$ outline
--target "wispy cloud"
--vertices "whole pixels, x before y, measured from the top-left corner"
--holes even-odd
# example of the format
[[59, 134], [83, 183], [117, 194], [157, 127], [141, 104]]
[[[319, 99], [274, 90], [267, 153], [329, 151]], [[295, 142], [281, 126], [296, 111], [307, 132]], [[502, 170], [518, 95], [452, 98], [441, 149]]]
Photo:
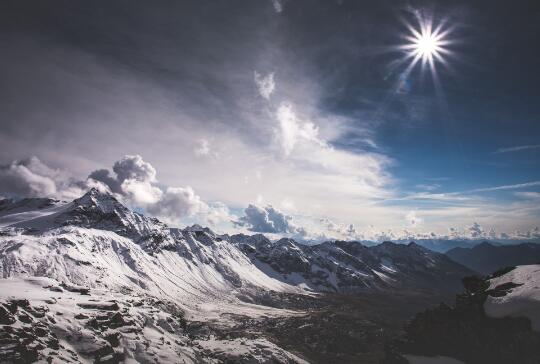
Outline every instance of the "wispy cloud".
[[514, 195], [521, 198], [528, 199], [540, 199], [540, 192], [532, 192], [529, 191], [525, 192], [515, 192]]
[[519, 184], [505, 185], [490, 187], [484, 188], [480, 188], [467, 191], [468, 192], [486, 192], [502, 190], [518, 189], [523, 188], [538, 186], [540, 186], [540, 181], [534, 181], [530, 182], [522, 183]]
[[526, 145], [510, 147], [502, 148], [497, 149], [493, 154], [500, 154], [505, 153], [516, 152], [526, 150], [536, 149], [540, 148], [540, 144], [536, 144], [534, 145]]
[[281, 13], [283, 10], [283, 5], [281, 1], [279, 0], [271, 0], [272, 6], [273, 4], [274, 9], [277, 13]]

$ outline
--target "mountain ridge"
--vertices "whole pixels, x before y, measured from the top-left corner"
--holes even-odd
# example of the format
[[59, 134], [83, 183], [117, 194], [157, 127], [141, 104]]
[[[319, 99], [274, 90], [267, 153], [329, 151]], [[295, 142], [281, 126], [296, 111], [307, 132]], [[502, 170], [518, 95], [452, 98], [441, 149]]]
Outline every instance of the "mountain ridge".
[[[387, 242], [370, 248], [356, 242], [336, 241], [310, 246], [285, 238], [273, 242], [262, 234], [217, 234], [209, 228], [196, 225], [184, 228], [171, 228], [157, 220], [130, 210], [112, 196], [91, 189], [87, 194], [71, 202], [53, 202], [40, 209], [26, 201], [27, 210], [0, 216], [0, 264], [1, 278], [0, 307], [11, 308], [18, 314], [0, 312], [10, 322], [42, 310], [54, 312], [66, 311], [65, 318], [47, 314], [26, 325], [24, 330], [10, 333], [9, 338], [14, 346], [27, 331], [36, 345], [45, 345], [37, 333], [46, 330], [54, 347], [48, 348], [64, 358], [90, 358], [97, 362], [129, 357], [149, 362], [162, 355], [161, 361], [171, 361], [175, 354], [188, 362], [291, 363], [304, 363], [303, 355], [295, 356], [294, 348], [304, 347], [300, 339], [290, 348], [281, 328], [284, 323], [306, 322], [305, 332], [324, 348], [329, 340], [334, 344], [316, 355], [324, 361], [336, 358], [336, 346], [358, 341], [345, 333], [335, 338], [309, 332], [309, 327], [332, 327], [331, 310], [338, 309], [342, 324], [359, 325], [376, 335], [370, 320], [380, 320], [365, 301], [385, 302], [388, 310], [400, 317], [387, 300], [426, 302], [454, 291], [462, 276], [470, 274], [470, 270], [442, 255], [413, 244], [406, 245]], [[31, 346], [23, 348], [42, 358], [48, 354]], [[346, 344], [352, 358], [359, 357], [354, 345]], [[268, 335], [294, 352], [290, 352], [268, 340]], [[369, 319], [358, 316], [366, 307], [370, 310]], [[15, 309], [12, 300], [30, 302]], [[106, 339], [113, 335], [123, 339], [120, 343]], [[312, 356], [311, 349], [303, 349], [304, 356]], [[171, 344], [163, 345], [159, 336]], [[149, 345], [150, 350], [137, 349]], [[257, 325], [257, 334], [250, 325]], [[359, 306], [348, 304], [359, 301]]]
[[445, 253], [451, 259], [483, 274], [490, 274], [503, 267], [531, 264], [536, 264], [540, 263], [540, 244], [534, 243], [524, 243], [516, 245], [497, 245], [488, 242], [484, 242], [471, 248], [455, 248]]

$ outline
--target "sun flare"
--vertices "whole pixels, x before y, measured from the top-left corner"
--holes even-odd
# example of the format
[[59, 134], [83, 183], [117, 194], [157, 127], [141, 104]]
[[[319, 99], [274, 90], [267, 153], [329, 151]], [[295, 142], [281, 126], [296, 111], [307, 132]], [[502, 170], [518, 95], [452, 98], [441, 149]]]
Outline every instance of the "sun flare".
[[445, 27], [446, 23], [442, 21], [435, 26], [432, 16], [424, 16], [417, 12], [416, 17], [419, 26], [415, 27], [407, 22], [406, 25], [410, 33], [404, 37], [408, 43], [398, 47], [406, 53], [405, 60], [411, 59], [408, 68], [409, 72], [418, 62], [421, 62], [423, 68], [428, 66], [432, 73], [435, 74], [435, 63], [438, 62], [447, 65], [444, 56], [451, 54], [447, 48], [450, 43], [448, 35], [451, 31], [451, 27]]

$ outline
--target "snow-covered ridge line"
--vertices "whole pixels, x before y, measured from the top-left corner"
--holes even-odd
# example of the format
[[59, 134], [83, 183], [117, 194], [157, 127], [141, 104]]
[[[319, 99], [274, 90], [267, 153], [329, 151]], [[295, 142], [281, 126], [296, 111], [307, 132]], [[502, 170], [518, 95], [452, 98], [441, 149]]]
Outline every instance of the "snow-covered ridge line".
[[460, 288], [459, 278], [472, 272], [448, 259], [444, 255], [432, 252], [415, 244], [404, 245], [387, 242], [369, 248], [357, 242], [328, 242], [312, 246], [302, 245], [291, 239], [283, 239], [273, 242], [262, 235], [218, 235], [210, 229], [195, 225], [184, 229], [170, 228], [158, 220], [132, 211], [111, 195], [92, 188], [87, 194], [69, 203], [50, 201], [39, 203], [24, 202], [27, 210], [17, 209], [15, 214], [9, 213], [10, 205], [6, 204], [0, 212], [0, 226], [4, 236], [0, 238], [0, 262], [4, 277], [16, 275], [45, 275], [52, 278], [93, 285], [103, 282], [121, 288], [153, 290], [155, 294], [204, 296], [213, 292], [237, 293], [241, 291], [272, 290], [281, 292], [302, 293], [330, 291], [352, 293], [402, 286], [411, 286], [423, 288]]
[[540, 264], [518, 266], [504, 275], [489, 280], [489, 289], [495, 289], [498, 287], [507, 286], [511, 287], [507, 294], [498, 297], [488, 296], [484, 305], [485, 311], [488, 316], [497, 318], [510, 316], [511, 317], [525, 317], [530, 318], [533, 330], [540, 332]]

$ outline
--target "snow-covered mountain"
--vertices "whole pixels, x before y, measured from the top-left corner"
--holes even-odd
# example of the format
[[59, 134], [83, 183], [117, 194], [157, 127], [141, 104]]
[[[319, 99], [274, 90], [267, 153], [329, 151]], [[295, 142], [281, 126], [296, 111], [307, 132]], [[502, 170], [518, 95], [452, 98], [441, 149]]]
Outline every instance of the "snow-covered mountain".
[[[196, 225], [183, 229], [170, 228], [156, 219], [131, 211], [111, 195], [92, 189], [82, 197], [69, 203], [51, 200], [27, 200], [3, 204], [0, 221], [5, 236], [1, 239], [5, 249], [1, 261], [4, 277], [25, 273], [29, 275], [46, 275], [52, 278], [69, 279], [77, 284], [87, 284], [88, 280], [96, 284], [94, 278], [100, 278], [122, 267], [127, 268], [114, 279], [99, 280], [111, 285], [131, 287], [135, 285], [146, 289], [151, 286], [169, 293], [176, 291], [168, 285], [179, 286], [178, 291], [193, 291], [182, 281], [197, 282], [196, 294], [204, 287], [211, 291], [258, 288], [289, 292], [325, 291], [352, 292], [408, 285], [420, 287], [443, 287], [451, 289], [458, 287], [460, 278], [472, 272], [440, 254], [432, 252], [413, 243], [404, 245], [387, 242], [369, 248], [355, 242], [328, 242], [313, 246], [302, 245], [291, 239], [282, 239], [274, 243], [262, 235], [219, 235], [208, 229]], [[168, 273], [185, 278], [180, 282], [157, 278]]]
[[[273, 242], [261, 235], [219, 235], [207, 228], [194, 226], [183, 229], [170, 228], [156, 219], [131, 211], [111, 195], [92, 189], [82, 197], [71, 202], [43, 199], [0, 202], [0, 268], [2, 276], [0, 319], [31, 331], [46, 332], [50, 342], [59, 341], [51, 347], [36, 333], [33, 341], [37, 347], [47, 347], [36, 355], [68, 355], [74, 361], [115, 357], [149, 359], [139, 345], [150, 347], [167, 362], [167, 355], [178, 355], [187, 362], [232, 360], [250, 362], [301, 362], [300, 358], [276, 346], [261, 336], [250, 332], [249, 344], [227, 340], [217, 334], [226, 327], [232, 328], [239, 323], [235, 317], [264, 318], [304, 315], [304, 311], [293, 311], [254, 303], [257, 297], [268, 292], [312, 296], [324, 292], [363, 294], [398, 289], [428, 289], [440, 292], [454, 289], [462, 276], [470, 274], [469, 270], [440, 254], [431, 252], [415, 244], [399, 245], [388, 242], [369, 248], [355, 242], [330, 242], [308, 247], [288, 238]], [[186, 323], [202, 322], [205, 329], [190, 330]], [[107, 339], [113, 334], [124, 339], [121, 343]], [[125, 330], [140, 333], [132, 338]], [[32, 318], [22, 322], [19, 316]], [[9, 340], [17, 339], [12, 332]], [[15, 304], [13, 300], [27, 300]]]
[[430, 251], [414, 243], [408, 245], [385, 242], [379, 245], [368, 247], [356, 242], [338, 241], [309, 246], [301, 244], [286, 238], [273, 242], [261, 235], [250, 236], [236, 235], [230, 238], [251, 260], [255, 266], [281, 281], [294, 285], [298, 285], [314, 291], [332, 291], [344, 293], [358, 293], [368, 290], [394, 288], [398, 287], [433, 288], [450, 291], [458, 291], [461, 285], [461, 278], [474, 272], [452, 261], [442, 254]]

